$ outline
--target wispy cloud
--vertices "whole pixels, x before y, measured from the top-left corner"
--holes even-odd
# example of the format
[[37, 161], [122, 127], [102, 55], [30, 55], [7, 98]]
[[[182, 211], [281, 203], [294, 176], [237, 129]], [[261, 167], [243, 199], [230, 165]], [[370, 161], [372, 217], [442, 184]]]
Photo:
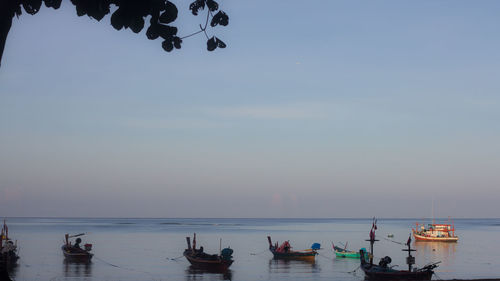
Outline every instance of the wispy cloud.
[[309, 103], [289, 103], [269, 105], [242, 105], [220, 106], [208, 106], [184, 108], [177, 109], [176, 113], [169, 112], [169, 116], [156, 116], [133, 118], [128, 118], [122, 121], [125, 127], [137, 129], [160, 130], [195, 129], [210, 129], [223, 128], [231, 125], [235, 121], [244, 119], [259, 120], [318, 120], [328, 118], [332, 113], [332, 107], [337, 107], [333, 104], [307, 102]]
[[208, 120], [198, 119], [154, 119], [129, 119], [125, 121], [126, 126], [128, 127], [140, 129], [203, 129], [208, 129], [219, 128], [224, 127], [224, 124], [220, 122], [213, 122]]
[[295, 120], [300, 119], [325, 119], [329, 114], [329, 110], [331, 110], [331, 104], [308, 102], [306, 103], [290, 103], [270, 105], [240, 105], [221, 107], [210, 107], [203, 110], [207, 115], [214, 115], [222, 117], [242, 118], [259, 119], [291, 119]]

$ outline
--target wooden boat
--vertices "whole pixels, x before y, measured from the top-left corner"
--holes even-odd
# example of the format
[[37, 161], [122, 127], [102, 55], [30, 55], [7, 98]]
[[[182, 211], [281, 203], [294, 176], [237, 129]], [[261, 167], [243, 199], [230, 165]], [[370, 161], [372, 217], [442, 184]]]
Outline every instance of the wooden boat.
[[81, 238], [77, 238], [74, 245], [69, 239], [79, 237], [85, 235], [84, 233], [73, 235], [65, 234], [65, 244], [61, 248], [66, 261], [73, 262], [79, 262], [86, 263], [90, 262], [93, 256], [90, 252], [92, 249], [92, 244], [85, 244], [83, 249], [79, 247], [79, 243], [81, 242]]
[[193, 267], [213, 271], [226, 271], [232, 265], [233, 261], [232, 256], [233, 250], [229, 248], [225, 248], [221, 250], [219, 255], [215, 254], [211, 255], [204, 252], [203, 247], [196, 249], [196, 232], [193, 238], [193, 244], [191, 248], [190, 237], [186, 237], [188, 247], [183, 254], [186, 259], [190, 262]]
[[312, 244], [311, 249], [296, 251], [293, 250], [288, 241], [283, 242], [278, 248], [278, 241], [273, 246], [270, 235], [268, 236], [269, 248], [275, 259], [284, 259], [307, 260], [314, 260], [316, 255], [318, 254], [317, 252], [320, 248], [320, 244], [316, 243]]
[[415, 259], [411, 254], [412, 251], [417, 251], [410, 248], [411, 242], [411, 235], [406, 244], [408, 248], [402, 250], [409, 252], [406, 261], [408, 265], [408, 270], [397, 270], [390, 266], [391, 258], [387, 256], [381, 259], [378, 265], [373, 264], [373, 245], [376, 240], [375, 237], [375, 231], [377, 228], [375, 219], [374, 218], [370, 235], [370, 239], [365, 241], [370, 241], [370, 246], [371, 252], [369, 261], [367, 261], [363, 250], [360, 250], [361, 269], [365, 272], [365, 279], [372, 280], [431, 280], [434, 271], [432, 270], [437, 267], [439, 262], [435, 263], [429, 264], [421, 268], [413, 268], [413, 264], [415, 263]]
[[[344, 248], [342, 248], [335, 246], [332, 242], [332, 246], [335, 253], [336, 257], [343, 258], [360, 258], [360, 252], [358, 251], [351, 251], [347, 250], [347, 242], [346, 245]], [[364, 250], [366, 256], [368, 257], [368, 253], [367, 253], [365, 248], [362, 248], [362, 250]]]
[[433, 222], [432, 224], [428, 224], [427, 227], [423, 224], [419, 224], [417, 221], [415, 229], [412, 229], [413, 236], [415, 237], [416, 241], [420, 241], [443, 242], [457, 242], [459, 237], [455, 235], [455, 230], [453, 222], [449, 224], [436, 224]]
[[0, 268], [9, 269], [16, 266], [19, 258], [18, 254], [17, 241], [13, 242], [9, 237], [8, 227], [7, 226], [5, 220], [4, 220], [2, 228], [0, 232]]

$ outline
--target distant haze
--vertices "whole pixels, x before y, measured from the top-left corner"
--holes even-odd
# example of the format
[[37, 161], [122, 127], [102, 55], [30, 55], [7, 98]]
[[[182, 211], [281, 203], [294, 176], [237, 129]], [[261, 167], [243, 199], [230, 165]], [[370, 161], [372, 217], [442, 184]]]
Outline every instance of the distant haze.
[[[166, 54], [159, 41], [148, 41], [144, 32], [116, 31], [109, 23], [109, 15], [100, 22], [84, 17], [77, 17], [74, 6], [67, 2], [57, 11], [43, 7], [37, 15], [15, 18], [8, 38], [0, 71], [0, 216], [168, 217], [431, 217], [433, 199], [435, 217], [500, 217], [500, 177], [500, 1], [254, 1], [219, 1], [230, 17], [229, 27], [214, 30], [229, 46], [225, 49], [208, 52], [204, 35], [185, 39], [182, 48]], [[187, 2], [176, 1], [180, 12], [177, 24], [182, 35], [195, 31], [203, 19], [189, 15]]]

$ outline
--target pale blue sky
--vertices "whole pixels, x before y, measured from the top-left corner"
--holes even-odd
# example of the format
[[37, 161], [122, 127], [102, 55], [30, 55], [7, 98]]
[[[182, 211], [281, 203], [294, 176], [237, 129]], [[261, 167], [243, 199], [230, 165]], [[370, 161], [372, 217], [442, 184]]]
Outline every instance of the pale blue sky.
[[[66, 3], [57, 11], [43, 7], [36, 16], [24, 15], [15, 20], [8, 39], [0, 72], [0, 216], [202, 217], [428, 217], [431, 213], [431, 198], [435, 197], [437, 217], [499, 217], [500, 208], [500, 1], [327, 1], [307, 2], [301, 1], [224, 1], [219, 3], [230, 16], [230, 26], [211, 30], [229, 45], [226, 49], [208, 53], [203, 36], [185, 39], [182, 49], [167, 53], [162, 50], [160, 41], [147, 41], [143, 30], [138, 36], [130, 31], [115, 31], [109, 23], [109, 15], [100, 22], [76, 15], [73, 5]], [[190, 34], [203, 19], [190, 16], [187, 5], [176, 1], [181, 16], [177, 22], [181, 35]]]

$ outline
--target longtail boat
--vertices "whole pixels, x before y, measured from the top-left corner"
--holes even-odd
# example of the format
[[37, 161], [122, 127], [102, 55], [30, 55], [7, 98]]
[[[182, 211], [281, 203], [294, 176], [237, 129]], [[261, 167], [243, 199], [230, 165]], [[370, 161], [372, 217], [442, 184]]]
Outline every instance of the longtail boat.
[[[65, 234], [65, 244], [61, 248], [66, 261], [73, 262], [80, 262], [85, 263], [90, 262], [93, 256], [90, 252], [92, 249], [92, 244], [84, 244], [84, 248], [80, 248], [81, 238], [78, 237], [85, 235], [85, 233], [82, 233], [74, 235]], [[71, 238], [76, 238], [74, 245], [69, 239]]]
[[443, 242], [458, 242], [458, 236], [455, 235], [455, 230], [454, 223], [452, 222], [448, 224], [439, 224], [433, 223], [426, 226], [417, 222], [415, 227], [412, 231], [413, 235], [417, 241]]
[[9, 237], [9, 232], [5, 220], [4, 220], [2, 228], [0, 232], [0, 268], [7, 269], [11, 268], [17, 265], [17, 261], [19, 258], [18, 254], [17, 241], [13, 242]]
[[316, 255], [318, 254], [317, 252], [320, 248], [320, 243], [314, 243], [311, 247], [311, 249], [302, 250], [298, 251], [292, 250], [289, 241], [284, 241], [278, 248], [278, 241], [273, 245], [272, 241], [270, 236], [268, 236], [269, 248], [275, 259], [285, 259], [308, 260], [314, 260]]
[[196, 249], [196, 233], [194, 233], [193, 240], [193, 244], [191, 247], [190, 237], [186, 237], [188, 248], [184, 251], [183, 255], [190, 263], [194, 267], [207, 270], [216, 271], [226, 271], [232, 264], [234, 260], [232, 256], [233, 250], [229, 248], [225, 248], [221, 250], [219, 254], [213, 254], [213, 255], [205, 253], [203, 247]]
[[366, 259], [364, 250], [360, 250], [360, 256], [361, 268], [365, 274], [365, 279], [372, 280], [431, 280], [434, 271], [432, 270], [437, 267], [439, 262], [429, 264], [421, 268], [414, 268], [415, 258], [410, 253], [417, 250], [411, 248], [411, 234], [406, 244], [408, 248], [402, 250], [408, 252], [408, 256], [406, 259], [408, 266], [408, 270], [397, 270], [390, 266], [392, 259], [387, 256], [381, 259], [378, 265], [373, 264], [373, 246], [376, 240], [375, 237], [375, 231], [377, 228], [375, 218], [372, 224], [372, 228], [370, 232], [370, 239], [365, 241], [370, 241], [370, 257], [368, 262]]
[[[343, 258], [360, 258], [360, 252], [358, 251], [353, 251], [347, 250], [347, 242], [344, 248], [341, 248], [334, 245], [332, 241], [332, 247], [335, 253], [336, 257]], [[364, 250], [366, 256], [368, 257], [368, 253], [367, 253], [365, 248], [360, 249], [363, 250]]]

